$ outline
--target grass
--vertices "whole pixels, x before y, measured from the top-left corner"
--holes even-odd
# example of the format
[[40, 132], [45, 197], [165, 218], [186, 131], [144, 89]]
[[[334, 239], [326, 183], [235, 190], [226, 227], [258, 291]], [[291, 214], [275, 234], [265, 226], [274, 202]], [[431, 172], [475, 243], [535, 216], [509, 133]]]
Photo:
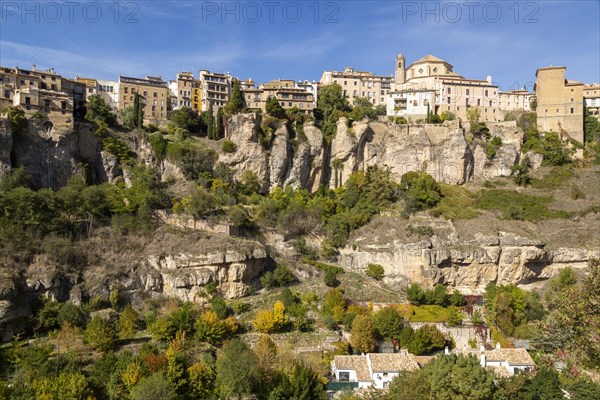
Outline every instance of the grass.
[[571, 213], [560, 210], [552, 210], [547, 207], [552, 201], [552, 197], [539, 196], [531, 195], [508, 190], [495, 190], [483, 190], [479, 195], [476, 201], [476, 206], [481, 209], [503, 211], [503, 219], [515, 220], [538, 221], [548, 219], [570, 218]]
[[437, 305], [423, 305], [417, 306], [409, 304], [403, 304], [397, 306], [408, 321], [413, 322], [432, 322], [430, 323], [445, 322], [448, 320], [449, 308], [445, 308]]
[[475, 218], [478, 214], [477, 210], [474, 208], [475, 198], [476, 198], [475, 194], [463, 187], [441, 183], [439, 183], [441, 191], [443, 197], [436, 207], [431, 210], [430, 214], [434, 216], [439, 216], [441, 215], [450, 220], [469, 219]]
[[567, 181], [575, 175], [572, 168], [568, 166], [562, 166], [560, 167], [554, 167], [547, 175], [540, 179], [532, 179], [531, 183], [531, 187], [537, 189], [550, 190], [554, 190], [559, 188]]

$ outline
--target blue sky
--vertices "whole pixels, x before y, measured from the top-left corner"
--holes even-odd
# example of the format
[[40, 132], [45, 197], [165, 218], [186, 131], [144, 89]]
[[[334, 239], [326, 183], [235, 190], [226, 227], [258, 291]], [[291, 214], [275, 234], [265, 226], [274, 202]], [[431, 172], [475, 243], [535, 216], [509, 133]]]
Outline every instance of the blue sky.
[[346, 65], [380, 74], [392, 75], [396, 53], [404, 53], [408, 65], [429, 52], [453, 64], [457, 73], [470, 78], [483, 79], [488, 75], [504, 90], [533, 85], [536, 68], [549, 65], [567, 65], [567, 78], [587, 82], [600, 82], [600, 1], [502, 1], [490, 2], [438, 1], [434, 2], [410, 1], [241, 1], [235, 2], [145, 0], [120, 1], [117, 14], [113, 1], [16, 1], [0, 0], [0, 65], [27, 68], [34, 64], [41, 68], [55, 67], [60, 74], [117, 80], [119, 75], [140, 76], [159, 75], [172, 80], [178, 71], [193, 71], [197, 76], [199, 68], [230, 73], [241, 78], [252, 78], [259, 82], [280, 78], [318, 80], [325, 69], [343, 69]]

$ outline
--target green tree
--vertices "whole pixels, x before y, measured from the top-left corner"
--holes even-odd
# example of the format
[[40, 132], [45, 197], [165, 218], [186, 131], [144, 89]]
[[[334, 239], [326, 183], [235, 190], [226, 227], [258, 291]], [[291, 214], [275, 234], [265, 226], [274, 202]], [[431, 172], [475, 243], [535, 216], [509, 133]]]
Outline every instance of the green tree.
[[525, 388], [526, 393], [528, 393], [531, 400], [560, 400], [565, 398], [562, 392], [558, 374], [555, 370], [547, 367], [543, 367], [539, 369], [528, 383]]
[[287, 117], [284, 109], [279, 102], [275, 96], [270, 96], [267, 100], [266, 102], [265, 109], [267, 113], [268, 114], [274, 117], [282, 119]]
[[458, 307], [463, 306], [466, 304], [464, 295], [457, 290], [455, 290], [449, 299], [449, 303], [454, 306]]
[[425, 293], [422, 289], [417, 283], [412, 283], [406, 290], [407, 298], [410, 303], [414, 305], [419, 305], [424, 303], [425, 301]]
[[231, 399], [235, 398], [240, 399], [253, 393], [256, 391], [261, 380], [261, 374], [256, 354], [250, 349], [246, 343], [239, 340], [233, 340], [226, 343], [222, 348], [218, 354], [216, 366], [217, 382], [222, 396], [226, 399]]
[[131, 337], [137, 333], [139, 321], [139, 314], [130, 306], [132, 305], [127, 305], [119, 317], [118, 324], [119, 338], [124, 339]]
[[370, 277], [377, 280], [382, 280], [384, 276], [384, 267], [379, 264], [369, 263], [366, 270], [365, 269], [365, 274]]
[[375, 313], [374, 320], [376, 331], [379, 337], [385, 339], [399, 339], [404, 327], [404, 320], [401, 314], [394, 308], [390, 307], [386, 307]]
[[95, 316], [87, 326], [84, 335], [84, 341], [93, 348], [100, 351], [105, 352], [113, 350], [117, 342], [117, 333], [113, 325], [110, 321], [104, 319], [99, 316]]
[[319, 375], [309, 367], [303, 364], [295, 363], [289, 377], [285, 376], [271, 394], [269, 400], [320, 400], [324, 400], [327, 398]]
[[183, 107], [172, 111], [170, 115], [169, 119], [175, 128], [179, 128], [184, 129], [190, 132], [197, 133], [200, 127], [199, 118], [197, 112], [187, 107]]
[[425, 373], [430, 373], [431, 396], [436, 399], [459, 400], [459, 399], [470, 400], [485, 400], [493, 398], [495, 392], [494, 377], [483, 368], [476, 357], [466, 357], [451, 355], [436, 358], [425, 366]]
[[88, 97], [86, 101], [86, 110], [87, 112], [85, 118], [90, 121], [97, 123], [100, 121], [106, 122], [105, 123], [110, 126], [115, 126], [117, 121], [116, 115], [111, 107], [106, 102], [101, 96], [95, 94]]
[[428, 354], [434, 351], [439, 350], [444, 348], [446, 344], [446, 340], [443, 334], [439, 331], [435, 325], [425, 325], [413, 332], [410, 338], [410, 341], [407, 346], [410, 353], [417, 355]]
[[210, 343], [210, 344], [217, 345], [221, 343], [225, 338], [227, 334], [227, 327], [224, 322], [220, 320], [216, 313], [212, 311], [204, 311], [196, 321], [196, 336], [198, 340]]
[[225, 109], [225, 113], [228, 115], [233, 115], [238, 113], [243, 110], [245, 104], [243, 94], [241, 93], [239, 80], [235, 79], [234, 78], [233, 83], [232, 92], [230, 101], [226, 104]]
[[188, 368], [188, 370], [190, 394], [192, 398], [209, 400], [217, 398], [217, 389], [215, 384], [216, 378], [216, 372], [214, 366], [214, 360], [212, 364], [205, 360], [201, 360]]
[[520, 163], [511, 167], [511, 170], [513, 175], [513, 179], [516, 184], [523, 187], [529, 185], [531, 182], [531, 178], [529, 174], [532, 168], [530, 160], [528, 156], [527, 156], [522, 159]]
[[371, 316], [367, 314], [357, 315], [352, 323], [351, 338], [351, 344], [355, 352], [366, 353], [372, 352], [375, 348], [375, 324]]
[[131, 396], [132, 400], [155, 400], [159, 399], [164, 400], [176, 400], [178, 397], [174, 385], [163, 375], [165, 374], [158, 372], [140, 380], [140, 381], [132, 390]]
[[92, 394], [85, 377], [81, 372], [64, 372], [55, 377], [46, 377], [33, 381], [32, 385], [37, 399], [76, 400], [85, 400]]
[[132, 129], [136, 127], [138, 115], [137, 117], [137, 111], [134, 105], [130, 105], [126, 107], [120, 112], [121, 121], [123, 125], [127, 128]]
[[142, 99], [142, 98], [138, 93], [134, 93], [134, 101], [133, 106], [135, 118], [135, 121], [134, 126], [138, 128], [142, 128], [143, 126], [144, 110], [144, 105]]
[[24, 135], [27, 131], [28, 125], [28, 121], [22, 108], [18, 107], [11, 106], [6, 110], [6, 114], [9, 121], [11, 125], [12, 133], [16, 135]]
[[347, 97], [343, 95], [343, 89], [338, 83], [332, 83], [322, 87], [317, 100], [317, 109], [314, 114], [318, 116], [321, 115], [320, 122], [322, 130], [326, 138], [332, 138], [337, 133], [337, 121], [345, 112], [350, 110], [350, 108]]
[[458, 308], [454, 306], [450, 306], [449, 309], [447, 322], [449, 326], [454, 326], [461, 325], [463, 320], [463, 314]]
[[425, 172], [418, 172], [412, 171], [403, 175], [401, 179], [400, 185], [405, 195], [409, 209], [421, 210], [434, 207], [441, 199], [441, 190], [435, 179]]

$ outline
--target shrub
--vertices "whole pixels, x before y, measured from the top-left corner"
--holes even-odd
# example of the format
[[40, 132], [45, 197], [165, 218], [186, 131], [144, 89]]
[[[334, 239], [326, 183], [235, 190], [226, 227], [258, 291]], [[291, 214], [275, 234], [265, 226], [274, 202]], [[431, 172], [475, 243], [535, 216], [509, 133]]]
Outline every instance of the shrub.
[[405, 195], [408, 205], [410, 209], [422, 210], [434, 207], [441, 199], [441, 193], [440, 188], [435, 179], [425, 172], [416, 172], [412, 171], [403, 175], [401, 179], [400, 185]]
[[463, 315], [461, 311], [456, 307], [452, 305], [449, 309], [447, 323], [450, 326], [454, 326], [461, 325], [463, 320]]
[[235, 153], [237, 150], [237, 145], [233, 142], [229, 140], [224, 140], [221, 147], [222, 151], [226, 153]]
[[407, 227], [407, 231], [409, 235], [409, 236], [418, 235], [416, 236], [430, 237], [434, 235], [434, 233], [433, 229], [429, 226], [420, 226], [408, 225]]
[[384, 267], [378, 264], [369, 263], [365, 271], [366, 275], [374, 279], [378, 280], [382, 280], [384, 276]]
[[296, 278], [287, 265], [278, 264], [273, 272], [269, 271], [264, 274], [260, 279], [261, 283], [265, 288], [269, 288], [281, 286], [287, 286], [295, 282]]
[[339, 281], [337, 280], [337, 276], [335, 272], [329, 270], [325, 272], [324, 279], [324, 283], [329, 287], [335, 288], [339, 285]]
[[95, 316], [88, 325], [84, 333], [84, 338], [85, 342], [95, 349], [104, 352], [113, 350], [117, 342], [117, 333], [112, 323], [109, 321], [103, 319], [99, 316]]
[[481, 192], [476, 202], [478, 208], [490, 210], [498, 210], [503, 212], [503, 218], [510, 220], [519, 220], [536, 221], [554, 218], [568, 218], [571, 214], [565, 211], [552, 210], [547, 207], [553, 199], [549, 197], [544, 197], [526, 194], [508, 190], [486, 190]]
[[157, 161], [161, 161], [165, 158], [167, 149], [167, 141], [163, 137], [162, 132], [154, 132], [148, 135], [148, 140], [150, 145], [157, 160]]
[[277, 301], [272, 310], [262, 310], [258, 311], [254, 320], [253, 323], [254, 328], [259, 332], [264, 333], [274, 333], [279, 332], [286, 328], [289, 323], [289, 319], [285, 312], [285, 306], [281, 301]]

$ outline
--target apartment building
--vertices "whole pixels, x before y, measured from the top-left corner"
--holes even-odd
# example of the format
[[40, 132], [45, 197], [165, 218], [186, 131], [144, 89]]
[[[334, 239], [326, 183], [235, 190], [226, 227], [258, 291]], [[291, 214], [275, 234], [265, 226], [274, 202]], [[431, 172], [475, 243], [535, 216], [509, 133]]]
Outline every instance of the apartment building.
[[583, 127], [584, 103], [583, 91], [584, 87], [583, 83], [566, 79], [566, 67], [562, 66], [552, 66], [540, 68], [536, 71], [536, 78], [535, 91], [537, 99], [537, 120], [538, 128], [543, 131], [552, 131], [560, 133], [565, 138], [570, 138], [582, 143], [584, 139]]
[[146, 76], [146, 78], [138, 78], [121, 76], [119, 79], [119, 104], [118, 109], [122, 110], [129, 106], [134, 104], [134, 100], [135, 94], [139, 94], [144, 105], [144, 123], [152, 123], [159, 124], [166, 121], [168, 116], [169, 90], [167, 83], [160, 77], [156, 77]]
[[223, 107], [230, 99], [232, 87], [232, 78], [230, 74], [214, 73], [204, 69], [200, 71], [199, 97], [200, 103], [199, 103], [201, 111], [207, 111], [212, 102], [214, 108], [218, 108]]
[[284, 109], [296, 108], [302, 111], [308, 116], [313, 116], [313, 111], [316, 105], [313, 93], [297, 86], [294, 80], [288, 80], [278, 79], [259, 85], [258, 88], [249, 85], [251, 81], [246, 81], [240, 85], [243, 96], [247, 107], [252, 110], [265, 110], [267, 100], [272, 97], [276, 98]]
[[177, 79], [169, 82], [169, 86], [172, 108], [175, 109], [186, 107], [199, 112], [202, 110], [201, 83], [199, 79], [195, 79], [192, 72], [181, 72], [177, 74]]
[[86, 101], [93, 95], [99, 95], [112, 108], [116, 110], [118, 109], [119, 98], [118, 91], [119, 85], [117, 81], [102, 80], [98, 80], [94, 78], [77, 77], [75, 81], [85, 84], [85, 95]]
[[390, 92], [394, 79], [392, 76], [377, 76], [370, 72], [358, 71], [351, 67], [347, 67], [342, 71], [324, 71], [320, 80], [321, 86], [333, 83], [339, 84], [342, 88], [344, 95], [347, 96], [350, 104], [354, 105], [355, 98], [360, 97], [369, 99], [374, 106], [385, 105], [388, 92]]
[[396, 58], [394, 87], [387, 97], [387, 115], [394, 116], [400, 116], [416, 120], [426, 118], [428, 114], [440, 114], [445, 111], [453, 112], [459, 118], [466, 119], [468, 110], [472, 107], [479, 107], [482, 121], [501, 121], [505, 117], [500, 108], [500, 92], [498, 86], [492, 82], [492, 77], [488, 76], [485, 80], [475, 79], [468, 79], [454, 72], [454, 67], [448, 62], [430, 54], [414, 62], [406, 68], [404, 55], [400, 54]]
[[530, 103], [532, 98], [536, 96], [532, 93], [525, 89], [521, 90], [513, 90], [505, 92], [499, 92], [498, 106], [500, 110], [504, 112], [513, 111], [521, 111], [528, 112], [532, 111]]
[[65, 78], [56, 73], [54, 69], [37, 70], [34, 65], [31, 70], [15, 68], [0, 67], [0, 108], [5, 108], [9, 106], [20, 106], [27, 112], [41, 112], [47, 114], [50, 121], [66, 121], [72, 118], [81, 119], [85, 117], [85, 104], [86, 84]]

